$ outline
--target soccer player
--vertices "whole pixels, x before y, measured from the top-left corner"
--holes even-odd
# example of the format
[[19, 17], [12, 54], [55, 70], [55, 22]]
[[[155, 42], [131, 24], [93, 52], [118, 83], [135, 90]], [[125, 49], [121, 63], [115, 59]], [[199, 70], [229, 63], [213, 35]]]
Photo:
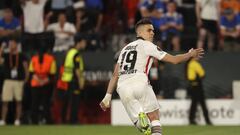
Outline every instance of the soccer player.
[[167, 53], [162, 50], [158, 47], [152, 43], [154, 34], [154, 29], [152, 24], [150, 20], [146, 19], [141, 19], [135, 26], [135, 30], [137, 35], [137, 39], [124, 47], [121, 52], [116, 65], [114, 71], [113, 75], [108, 85], [107, 91], [105, 96], [100, 105], [104, 111], [110, 107], [110, 103], [112, 94], [117, 85], [117, 91], [124, 106], [130, 118], [136, 127], [145, 134], [150, 135], [162, 135], [160, 120], [159, 115], [159, 105], [156, 97], [150, 84], [148, 80], [148, 73], [152, 63], [153, 57], [157, 59], [162, 61], [171, 63], [176, 64], [186, 61], [191, 58], [201, 58], [205, 52], [202, 48], [194, 49], [190, 49], [187, 53], [174, 56]]

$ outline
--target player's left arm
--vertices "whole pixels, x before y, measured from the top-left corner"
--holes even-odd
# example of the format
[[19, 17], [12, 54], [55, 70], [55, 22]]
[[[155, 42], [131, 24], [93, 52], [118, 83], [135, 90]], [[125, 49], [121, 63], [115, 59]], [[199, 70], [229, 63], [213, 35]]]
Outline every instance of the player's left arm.
[[174, 64], [178, 64], [185, 61], [189, 60], [191, 58], [202, 58], [204, 54], [204, 50], [201, 48], [193, 49], [193, 48], [191, 49], [186, 53], [181, 54], [177, 55], [172, 55], [167, 53], [163, 51], [162, 51], [160, 47], [158, 47], [152, 43], [148, 42], [145, 42], [147, 45], [144, 46], [145, 52], [146, 54], [154, 57], [158, 59], [159, 60], [170, 63]]
[[174, 64], [178, 64], [186, 61], [190, 59], [191, 58], [198, 58], [198, 59], [203, 57], [204, 53], [204, 50], [202, 48], [192, 49], [194, 48], [190, 49], [187, 53], [176, 55], [166, 54], [162, 59], [162, 61], [168, 62]]
[[100, 105], [102, 109], [102, 110], [106, 111], [108, 107], [109, 109], [110, 105], [112, 94], [115, 89], [117, 85], [118, 77], [119, 64], [117, 63], [115, 67], [113, 75], [110, 81], [109, 82], [106, 94], [102, 101], [101, 100]]

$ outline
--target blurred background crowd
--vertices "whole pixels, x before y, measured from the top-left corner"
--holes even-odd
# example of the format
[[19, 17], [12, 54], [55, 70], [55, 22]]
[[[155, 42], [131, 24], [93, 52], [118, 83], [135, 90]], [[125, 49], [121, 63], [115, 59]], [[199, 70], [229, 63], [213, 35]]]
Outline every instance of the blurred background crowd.
[[[2, 89], [11, 89], [12, 84], [3, 84], [10, 80], [22, 80], [16, 83], [17, 87], [24, 87], [22, 94], [14, 92], [16, 103], [11, 101], [9, 105], [5, 103], [13, 99], [4, 98], [1, 93], [2, 107], [1, 120], [0, 124], [13, 123], [18, 126], [21, 123], [26, 124], [30, 123], [34, 124], [57, 123], [82, 123], [107, 123], [110, 121], [108, 117], [103, 117], [97, 104], [104, 94], [106, 83], [111, 75], [111, 70], [114, 64], [113, 56], [125, 45], [131, 41], [135, 40], [134, 25], [140, 19], [146, 17], [152, 20], [155, 30], [155, 38], [154, 43], [160, 46], [163, 50], [175, 53], [186, 51], [191, 48], [202, 47], [208, 52], [221, 52], [240, 53], [240, 0], [130, 0], [0, 0], [0, 41], [1, 47], [0, 52], [2, 60], [0, 60], [1, 65], [0, 86], [7, 85]], [[85, 68], [84, 73], [86, 84], [83, 91], [76, 92], [72, 92], [77, 97], [74, 101], [71, 93], [58, 91], [59, 85], [58, 79], [61, 74], [61, 67], [64, 63], [65, 57], [70, 48], [74, 47], [77, 43], [84, 44], [80, 52], [83, 56]], [[155, 61], [152, 69], [150, 73], [150, 78], [156, 94], [161, 98], [175, 98], [169, 91], [165, 95], [161, 89], [178, 89], [177, 84], [182, 85], [176, 78], [165, 75], [164, 71], [173, 69], [167, 65]], [[42, 66], [34, 66], [34, 61], [47, 64], [41, 64], [47, 70], [41, 71], [43, 76], [48, 76], [46, 80], [39, 81], [44, 88], [41, 92], [37, 92], [33, 82], [35, 69]], [[77, 118], [71, 118], [71, 115], [77, 115], [70, 112], [66, 104], [69, 104], [79, 110]], [[231, 93], [227, 92], [222, 92], [219, 97], [231, 97]], [[71, 103], [65, 103], [66, 100], [71, 100]], [[80, 102], [73, 106], [73, 102]], [[102, 65], [108, 67], [102, 69]], [[92, 109], [87, 108], [91, 106]]]

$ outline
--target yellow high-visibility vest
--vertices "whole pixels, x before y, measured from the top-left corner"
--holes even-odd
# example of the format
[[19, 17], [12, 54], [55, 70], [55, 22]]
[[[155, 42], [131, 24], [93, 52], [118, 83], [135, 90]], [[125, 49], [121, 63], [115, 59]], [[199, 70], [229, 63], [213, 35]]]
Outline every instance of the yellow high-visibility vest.
[[189, 64], [188, 65], [187, 74], [187, 78], [189, 81], [193, 81], [197, 79], [197, 77], [200, 77], [201, 78], [205, 76], [205, 71], [199, 62], [195, 60], [190, 60]]
[[74, 72], [73, 74], [74, 64], [74, 57], [78, 52], [78, 50], [74, 48], [73, 48], [69, 50], [66, 56], [66, 58], [64, 64], [64, 70], [62, 76], [62, 81], [68, 82], [72, 81], [73, 76]]

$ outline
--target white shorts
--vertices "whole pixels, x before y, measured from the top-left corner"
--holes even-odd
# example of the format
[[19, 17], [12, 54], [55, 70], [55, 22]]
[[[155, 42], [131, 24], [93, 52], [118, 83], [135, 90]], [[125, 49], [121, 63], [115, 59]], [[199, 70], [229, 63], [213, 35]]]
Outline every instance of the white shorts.
[[2, 101], [6, 102], [13, 101], [13, 97], [16, 101], [20, 101], [22, 100], [23, 92], [23, 87], [24, 83], [23, 81], [15, 80], [5, 80], [3, 84], [2, 99]]
[[155, 94], [154, 93], [151, 85], [146, 81], [142, 81], [136, 80], [138, 81], [132, 81], [134, 82], [129, 81], [125, 83], [122, 83], [121, 86], [118, 87], [117, 91], [124, 106], [126, 111], [128, 114], [133, 123], [135, 123], [138, 119], [138, 114], [141, 112], [149, 113], [159, 109], [160, 107]]

